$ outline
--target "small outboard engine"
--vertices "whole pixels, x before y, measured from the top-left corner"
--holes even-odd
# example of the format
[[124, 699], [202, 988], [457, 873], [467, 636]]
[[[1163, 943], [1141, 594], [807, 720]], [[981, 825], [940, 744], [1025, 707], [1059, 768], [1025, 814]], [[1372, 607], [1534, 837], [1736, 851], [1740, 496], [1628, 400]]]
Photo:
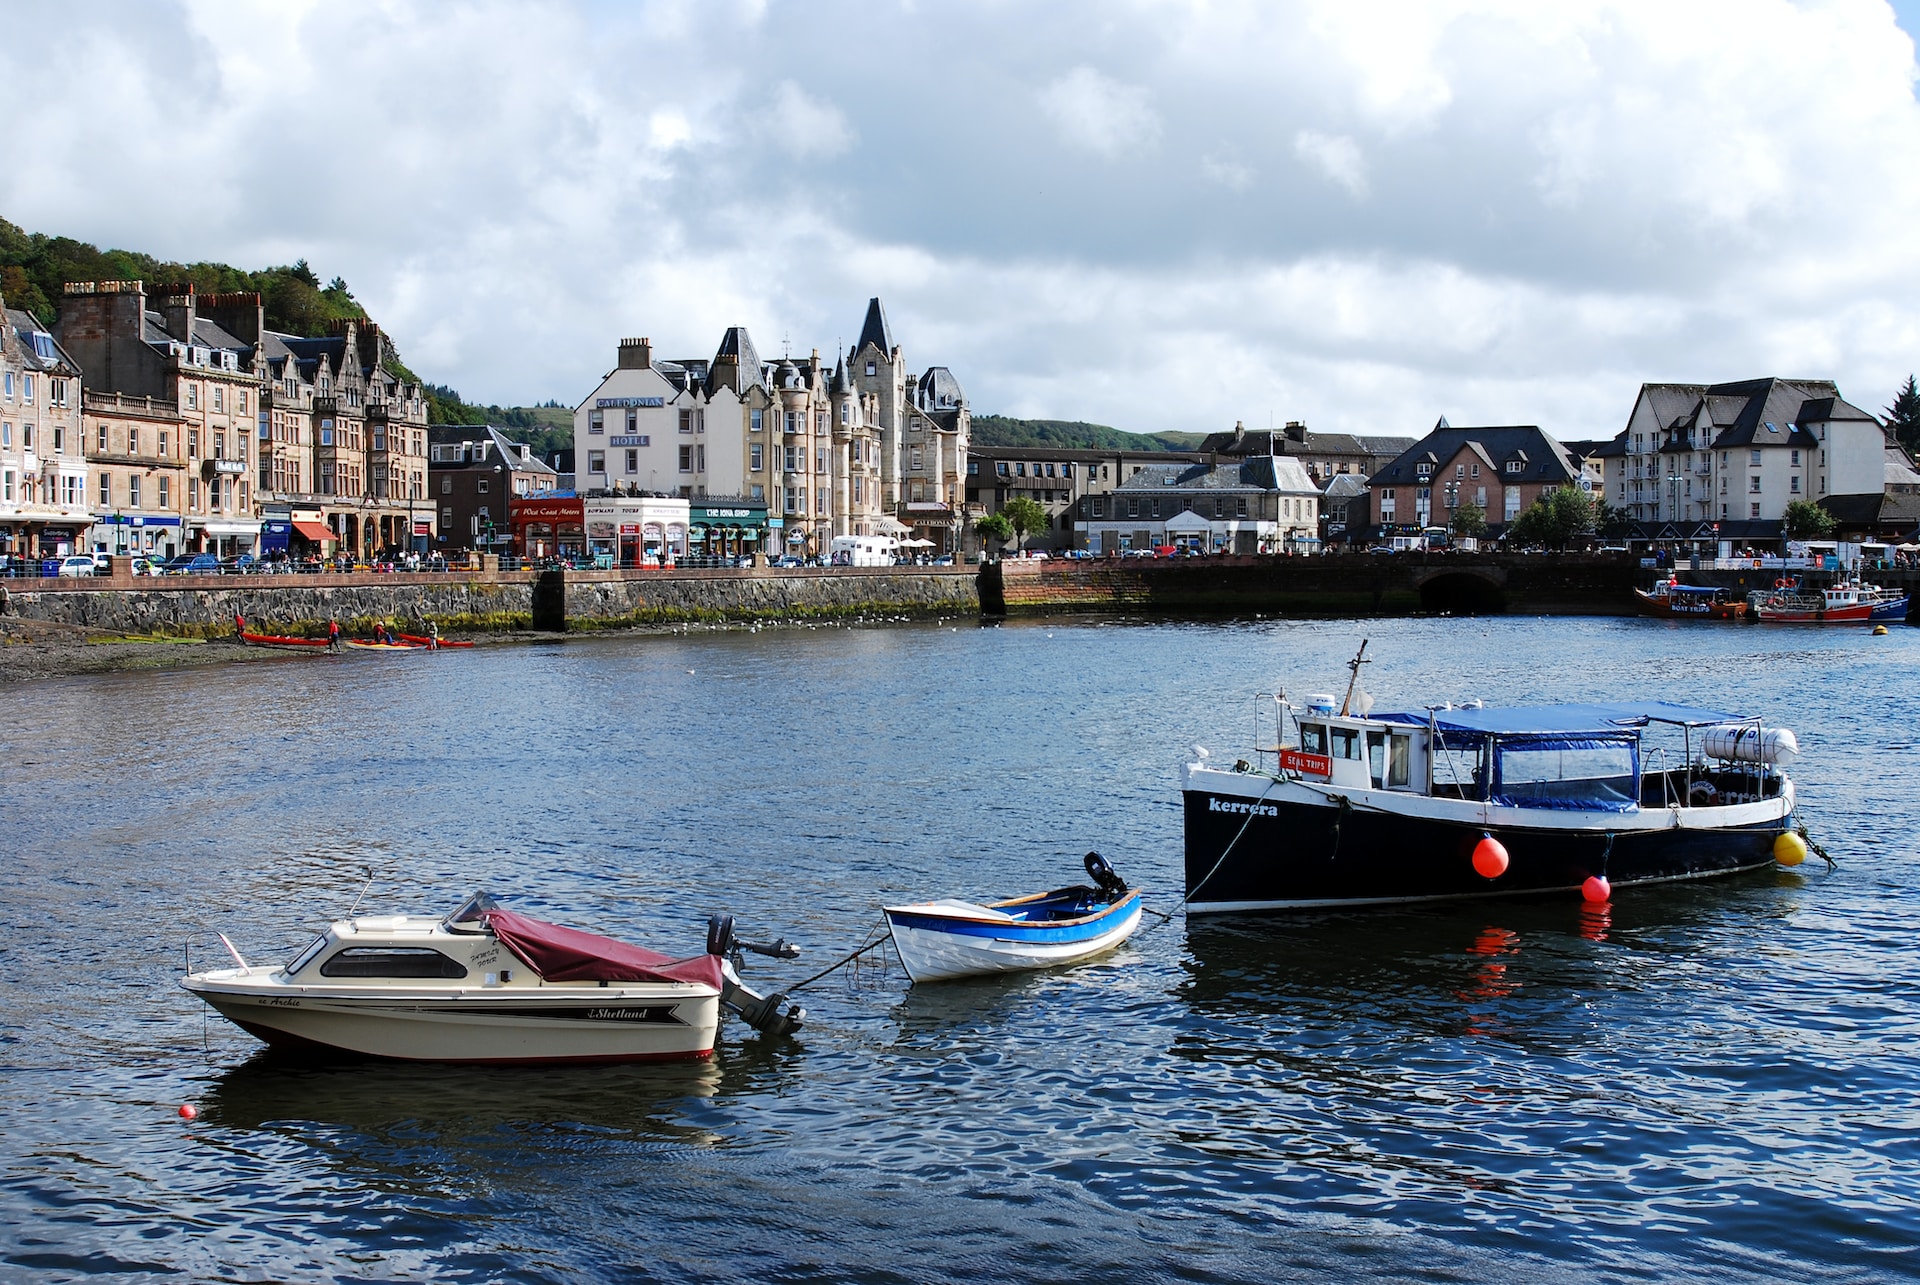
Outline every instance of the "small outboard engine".
[[1095, 850], [1085, 855], [1083, 864], [1089, 877], [1093, 880], [1100, 894], [1109, 902], [1116, 900], [1129, 890], [1129, 886], [1117, 873], [1106, 859]]

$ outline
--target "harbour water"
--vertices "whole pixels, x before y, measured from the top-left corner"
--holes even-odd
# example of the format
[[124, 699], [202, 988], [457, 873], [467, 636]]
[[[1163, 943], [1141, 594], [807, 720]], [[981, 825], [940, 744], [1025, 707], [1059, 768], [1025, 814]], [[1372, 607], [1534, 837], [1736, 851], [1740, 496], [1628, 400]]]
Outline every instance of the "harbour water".
[[[62, 680], [0, 691], [8, 861], [0, 864], [0, 1278], [226, 1280], [1265, 1280], [1363, 1275], [1383, 1279], [1893, 1279], [1920, 1274], [1920, 684], [1920, 633], [1501, 618], [1355, 622], [945, 624], [585, 640], [430, 655], [358, 656]], [[1244, 754], [1256, 691], [1336, 690], [1361, 636], [1373, 639], [1365, 682], [1384, 708], [1435, 699], [1669, 698], [1763, 711], [1800, 734], [1803, 817], [1839, 864], [1625, 894], [1597, 913], [1570, 899], [1223, 922], [1181, 918], [1177, 766], [1192, 744]], [[767, 1044], [731, 1023], [712, 1062], [680, 1069], [288, 1068], [177, 987], [185, 956], [214, 965], [221, 930], [251, 959], [281, 959], [366, 891], [361, 912], [441, 912], [478, 886], [536, 915], [691, 955], [714, 911], [805, 947], [801, 961], [749, 967], [756, 985], [798, 979], [869, 937], [885, 899], [1008, 894], [1074, 881], [1094, 848], [1173, 916], [1103, 961], [1064, 972], [910, 989], [896, 971], [834, 976], [804, 993], [811, 1023], [796, 1040]]]

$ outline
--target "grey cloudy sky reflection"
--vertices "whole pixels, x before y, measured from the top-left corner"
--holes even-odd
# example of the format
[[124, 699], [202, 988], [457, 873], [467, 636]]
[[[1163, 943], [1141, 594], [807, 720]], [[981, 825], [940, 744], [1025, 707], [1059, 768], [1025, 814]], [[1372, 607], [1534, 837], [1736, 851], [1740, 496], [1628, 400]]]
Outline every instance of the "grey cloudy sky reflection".
[[746, 324], [765, 354], [850, 342], [870, 294], [882, 295], [912, 364], [950, 364], [980, 411], [1095, 420], [1144, 431], [1302, 419], [1323, 428], [1414, 434], [1444, 413], [1455, 422], [1536, 422], [1571, 438], [1617, 432], [1641, 379], [1732, 379], [1767, 373], [1832, 376], [1856, 402], [1877, 410], [1920, 359], [1920, 127], [1913, 45], [1883, 0], [1633, 0], [1580, 7], [1505, 0], [1171, 4], [656, 3], [633, 5], [194, 3], [22, 10], [0, 57], [16, 109], [12, 164], [0, 172], [0, 213], [25, 227], [178, 257], [261, 266], [305, 255], [323, 275], [343, 274], [418, 370], [483, 401], [575, 400], [591, 388], [623, 335], [647, 334], [669, 355], [709, 355], [726, 325]]

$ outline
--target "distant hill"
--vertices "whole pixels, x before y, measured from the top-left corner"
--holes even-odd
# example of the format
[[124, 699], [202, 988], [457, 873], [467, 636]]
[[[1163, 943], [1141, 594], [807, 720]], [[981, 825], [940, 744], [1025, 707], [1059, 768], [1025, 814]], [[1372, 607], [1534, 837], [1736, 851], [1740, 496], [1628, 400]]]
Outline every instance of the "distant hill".
[[1148, 451], [1181, 451], [1197, 449], [1203, 434], [1169, 432], [1156, 434], [1132, 433], [1088, 422], [1017, 418], [994, 415], [976, 415], [971, 418], [971, 437], [974, 444], [984, 447], [1018, 447]]

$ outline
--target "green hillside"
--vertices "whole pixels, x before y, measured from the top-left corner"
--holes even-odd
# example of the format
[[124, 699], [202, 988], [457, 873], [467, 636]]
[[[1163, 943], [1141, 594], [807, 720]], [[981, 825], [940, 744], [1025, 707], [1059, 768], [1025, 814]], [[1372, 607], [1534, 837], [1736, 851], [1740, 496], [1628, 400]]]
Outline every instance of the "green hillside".
[[994, 415], [977, 415], [971, 418], [971, 437], [974, 444], [983, 447], [1018, 447], [1148, 451], [1179, 451], [1196, 449], [1202, 439], [1202, 434], [1168, 432], [1155, 434], [1134, 433], [1088, 422], [1017, 418]]

